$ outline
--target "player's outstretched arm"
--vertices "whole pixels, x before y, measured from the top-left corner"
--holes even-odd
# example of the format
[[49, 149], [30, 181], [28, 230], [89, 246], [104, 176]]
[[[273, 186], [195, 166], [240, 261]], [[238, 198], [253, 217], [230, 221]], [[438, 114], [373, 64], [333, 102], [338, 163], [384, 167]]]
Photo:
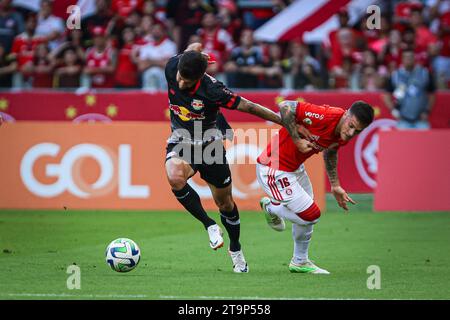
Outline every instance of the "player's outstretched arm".
[[[290, 135], [294, 143], [301, 153], [306, 153], [311, 152], [313, 145], [307, 140], [311, 138], [309, 130], [303, 127], [298, 125], [296, 119], [296, 115], [297, 101], [288, 101], [286, 100], [279, 104], [282, 125], [286, 128]], [[302, 136], [304, 137], [307, 139], [303, 139]], [[302, 135], [300, 137], [300, 132]]]
[[281, 119], [280, 116], [271, 110], [263, 106], [250, 101], [242, 97], [237, 107], [237, 110], [255, 115], [263, 119], [282, 125]]
[[349, 197], [345, 190], [341, 187], [337, 172], [337, 150], [332, 149], [328, 149], [323, 152], [323, 156], [327, 173], [331, 186], [331, 191], [336, 199], [340, 207], [347, 211], [348, 210], [347, 203], [348, 202], [355, 204], [357, 203]]

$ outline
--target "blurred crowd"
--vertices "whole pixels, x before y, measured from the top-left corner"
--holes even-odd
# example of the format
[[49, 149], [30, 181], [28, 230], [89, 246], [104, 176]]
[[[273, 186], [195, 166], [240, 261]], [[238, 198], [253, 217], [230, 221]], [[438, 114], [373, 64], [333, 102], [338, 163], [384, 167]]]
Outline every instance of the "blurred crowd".
[[53, 1], [41, 0], [38, 13], [12, 5], [10, 0], [0, 0], [0, 88], [141, 88], [151, 90], [166, 90], [164, 67], [168, 59], [194, 42], [201, 42], [212, 62], [207, 71], [232, 88], [278, 89], [283, 88], [307, 90], [328, 89], [375, 90], [386, 89], [397, 95], [403, 94], [395, 81], [402, 76], [401, 70], [421, 70], [413, 81], [424, 80], [423, 91], [432, 92], [436, 89], [448, 89], [450, 84], [450, 0], [396, 1], [382, 1], [381, 29], [367, 29], [368, 15], [362, 17], [358, 23], [350, 25], [349, 12], [344, 8], [337, 13], [340, 27], [330, 33], [321, 43], [307, 44], [300, 38], [284, 43], [262, 43], [254, 40], [254, 31], [289, 5], [293, 1], [273, 0], [236, 1], [226, 0], [95, 0], [95, 12], [81, 20], [81, 28], [71, 30], [66, 27], [66, 21], [54, 14]]

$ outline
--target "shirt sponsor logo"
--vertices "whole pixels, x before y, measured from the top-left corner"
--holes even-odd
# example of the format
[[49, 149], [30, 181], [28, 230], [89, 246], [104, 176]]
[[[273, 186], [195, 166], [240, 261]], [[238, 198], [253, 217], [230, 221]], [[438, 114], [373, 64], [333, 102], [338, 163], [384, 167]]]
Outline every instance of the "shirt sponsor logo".
[[181, 106], [170, 104], [169, 106], [170, 110], [176, 114], [183, 121], [197, 120], [201, 120], [205, 119], [204, 113], [198, 114], [190, 111], [186, 108]]
[[313, 118], [321, 120], [325, 117], [323, 116], [325, 115], [311, 112], [307, 111], [309, 112], [305, 112], [305, 116], [311, 118]]

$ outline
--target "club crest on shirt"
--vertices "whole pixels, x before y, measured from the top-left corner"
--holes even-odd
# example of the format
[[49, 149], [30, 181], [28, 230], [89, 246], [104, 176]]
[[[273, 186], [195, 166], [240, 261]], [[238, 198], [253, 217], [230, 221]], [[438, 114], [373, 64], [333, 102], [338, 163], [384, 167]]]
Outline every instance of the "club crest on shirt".
[[196, 110], [202, 110], [200, 109], [204, 108], [204, 104], [202, 100], [200, 100], [194, 99], [191, 104], [192, 107]]
[[309, 118], [305, 118], [303, 121], [304, 124], [307, 125], [311, 125], [312, 124], [312, 120]]

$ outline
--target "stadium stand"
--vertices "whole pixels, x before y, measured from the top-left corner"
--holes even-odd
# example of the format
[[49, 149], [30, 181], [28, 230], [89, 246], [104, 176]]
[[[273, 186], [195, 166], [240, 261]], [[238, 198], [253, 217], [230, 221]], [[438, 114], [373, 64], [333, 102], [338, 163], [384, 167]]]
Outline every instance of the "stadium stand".
[[[164, 89], [159, 80], [164, 63], [171, 54], [183, 51], [187, 44], [197, 40], [202, 42], [206, 52], [212, 55], [217, 64], [211, 71], [231, 87], [260, 88], [380, 90], [385, 88], [391, 74], [400, 65], [402, 50], [413, 49], [417, 62], [427, 68], [439, 89], [449, 89], [450, 69], [449, 37], [450, 33], [450, 1], [372, 1], [382, 8], [381, 28], [372, 30], [365, 27], [368, 15], [352, 15], [351, 0], [347, 7], [337, 6], [323, 8], [332, 19], [336, 19], [336, 28], [323, 36], [321, 41], [309, 41], [304, 31], [289, 32], [289, 41], [263, 41], [252, 35], [264, 24], [288, 9], [294, 1], [170, 0], [91, 0], [79, 1], [63, 0], [54, 3], [48, 0], [17, 1], [3, 0], [0, 4], [0, 84], [3, 88], [76, 88], [80, 87], [105, 88], [127, 88]], [[82, 4], [81, 29], [70, 30], [63, 25], [69, 15], [65, 10], [69, 4]], [[309, 19], [318, 17], [306, 16], [295, 22], [298, 29]], [[250, 50], [243, 50], [243, 42], [252, 42], [248, 45]], [[313, 31], [322, 28], [325, 24], [316, 26]]]

